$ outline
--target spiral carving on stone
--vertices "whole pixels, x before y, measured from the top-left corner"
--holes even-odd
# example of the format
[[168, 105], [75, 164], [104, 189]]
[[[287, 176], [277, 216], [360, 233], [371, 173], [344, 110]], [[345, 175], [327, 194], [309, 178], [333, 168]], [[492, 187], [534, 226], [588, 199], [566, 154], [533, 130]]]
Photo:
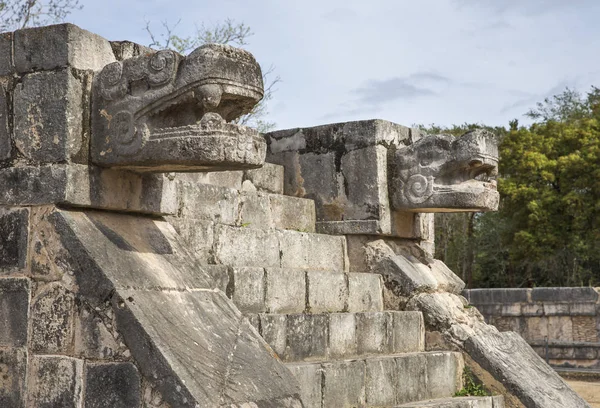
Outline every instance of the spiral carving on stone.
[[143, 145], [144, 139], [144, 132], [135, 128], [132, 113], [125, 111], [120, 111], [112, 119], [110, 125], [111, 134], [114, 144], [118, 145], [118, 150], [119, 155], [131, 155], [137, 153]]
[[115, 100], [121, 98], [126, 95], [128, 87], [127, 79], [123, 75], [123, 66], [121, 62], [114, 62], [104, 67], [98, 76], [99, 89], [102, 97], [106, 100]]
[[158, 86], [169, 82], [174, 77], [176, 69], [176, 57], [174, 52], [169, 50], [162, 50], [153, 55], [149, 61], [147, 78], [148, 82], [151, 86]]
[[424, 202], [430, 198], [433, 193], [433, 176], [426, 177], [419, 174], [415, 174], [410, 177], [404, 184], [403, 191], [404, 189], [404, 194], [408, 201], [414, 204], [419, 204]]

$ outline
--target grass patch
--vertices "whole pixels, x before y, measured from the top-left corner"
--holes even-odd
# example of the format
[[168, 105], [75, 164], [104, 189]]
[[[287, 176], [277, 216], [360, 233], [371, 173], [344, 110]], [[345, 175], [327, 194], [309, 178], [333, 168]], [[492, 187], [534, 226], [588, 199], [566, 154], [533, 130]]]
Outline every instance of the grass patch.
[[454, 395], [455, 397], [472, 396], [487, 396], [491, 395], [485, 388], [482, 384], [477, 383], [474, 376], [472, 372], [469, 368], [465, 366], [463, 373], [464, 386], [461, 390], [457, 391]]

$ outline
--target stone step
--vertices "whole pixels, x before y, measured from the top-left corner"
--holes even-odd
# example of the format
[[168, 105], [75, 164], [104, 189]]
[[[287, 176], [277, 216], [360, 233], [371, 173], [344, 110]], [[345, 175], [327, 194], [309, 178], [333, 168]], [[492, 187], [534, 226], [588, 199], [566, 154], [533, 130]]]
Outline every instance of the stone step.
[[387, 312], [304, 314], [261, 314], [255, 317], [250, 316], [251, 321], [265, 340], [284, 362], [321, 361], [339, 359], [346, 359], [377, 355], [390, 355], [424, 351], [425, 338], [423, 318], [421, 312]]
[[499, 395], [498, 396], [480, 397], [457, 397], [438, 399], [405, 404], [395, 407], [398, 408], [504, 408], [505, 406], [503, 396]]
[[208, 264], [219, 264], [235, 267], [293, 268], [298, 269], [348, 271], [348, 265], [346, 242], [344, 236], [333, 236], [288, 230], [272, 230], [248, 228], [225, 225], [203, 220], [186, 219], [177, 217], [168, 217], [168, 220], [182, 237], [186, 247], [193, 251], [202, 262]]
[[245, 191], [226, 187], [180, 180], [177, 184], [180, 201], [179, 217], [186, 219], [212, 220], [222, 224], [255, 229], [285, 229], [309, 232], [315, 232], [315, 206], [312, 200], [253, 190]]
[[221, 171], [207, 172], [179, 173], [175, 176], [176, 180], [202, 184], [207, 184], [241, 190], [255, 190], [277, 194], [284, 194], [284, 167], [280, 165], [269, 163], [264, 163], [263, 167], [257, 169], [241, 171]]
[[366, 273], [353, 273], [335, 272], [323, 270], [310, 270], [287, 268], [237, 267], [231, 268], [226, 292], [242, 313], [303, 313], [360, 312], [383, 311], [382, 289], [383, 285], [381, 275]]
[[307, 408], [383, 407], [390, 407], [415, 401], [450, 397], [462, 387], [462, 373], [464, 364], [462, 354], [454, 352], [420, 352], [400, 355], [328, 362], [302, 363], [287, 363], [286, 365], [300, 383], [302, 401]]

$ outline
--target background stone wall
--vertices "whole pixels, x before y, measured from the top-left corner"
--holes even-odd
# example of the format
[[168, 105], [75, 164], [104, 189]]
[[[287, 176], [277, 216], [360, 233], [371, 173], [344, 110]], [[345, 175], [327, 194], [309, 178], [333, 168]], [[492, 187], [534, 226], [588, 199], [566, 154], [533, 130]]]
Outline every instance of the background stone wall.
[[536, 351], [541, 356], [549, 361], [551, 365], [563, 367], [600, 368], [600, 344], [599, 340], [600, 320], [598, 289], [589, 287], [560, 288], [492, 289], [473, 289], [464, 291], [464, 296], [468, 299], [470, 304], [476, 306], [483, 315], [488, 323], [495, 325], [501, 331], [514, 331], [520, 334]]

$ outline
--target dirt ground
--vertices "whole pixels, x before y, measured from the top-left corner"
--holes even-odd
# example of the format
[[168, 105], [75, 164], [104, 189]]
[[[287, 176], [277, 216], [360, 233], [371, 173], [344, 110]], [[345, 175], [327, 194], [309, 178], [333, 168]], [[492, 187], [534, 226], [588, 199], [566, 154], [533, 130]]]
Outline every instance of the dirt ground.
[[566, 379], [567, 383], [581, 396], [590, 404], [592, 408], [600, 408], [600, 382], [590, 382], [578, 380], [574, 380]]

